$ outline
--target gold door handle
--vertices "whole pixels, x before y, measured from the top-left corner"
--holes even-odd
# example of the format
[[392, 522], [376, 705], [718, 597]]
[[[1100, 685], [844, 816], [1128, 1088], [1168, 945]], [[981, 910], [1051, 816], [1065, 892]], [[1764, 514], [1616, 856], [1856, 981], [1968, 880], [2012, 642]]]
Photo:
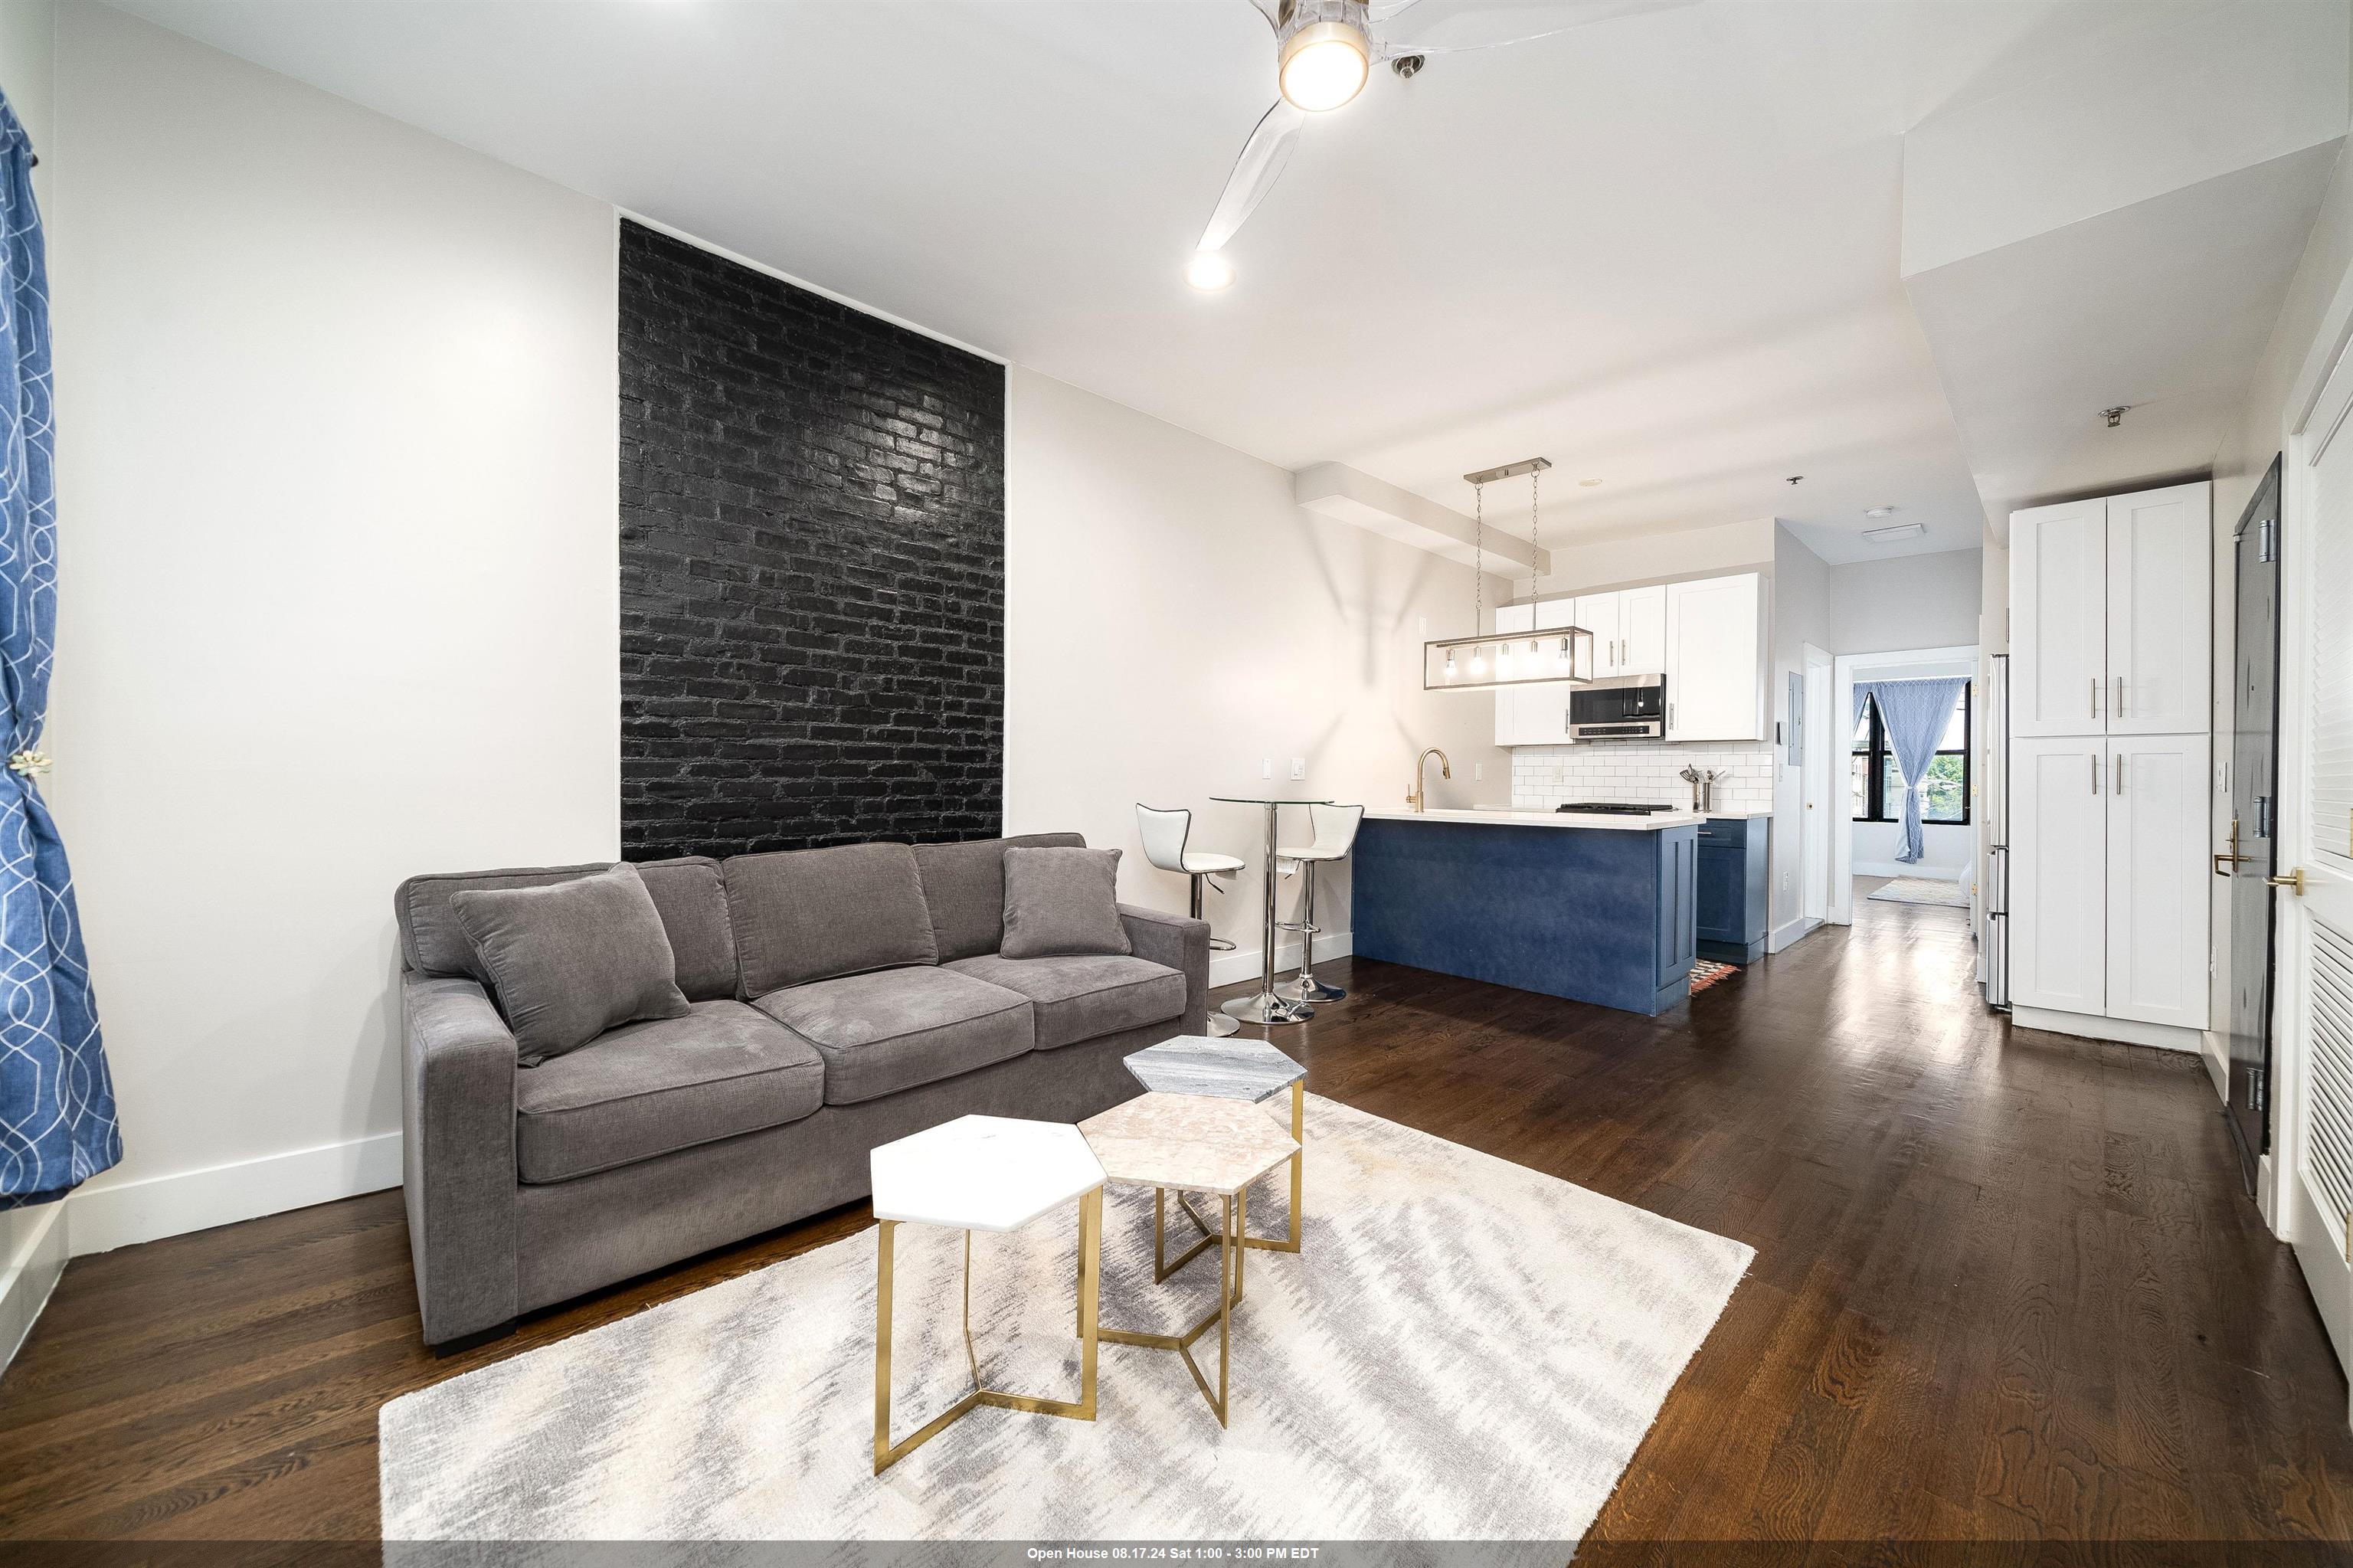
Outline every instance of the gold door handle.
[[2287, 875], [2269, 875], [2265, 879], [2268, 885], [2291, 888], [2298, 897], [2305, 896], [2306, 890], [2306, 873], [2299, 866]]
[[2238, 819], [2234, 815], [2229, 833], [2227, 852], [2214, 852], [2212, 857], [2214, 873], [2218, 876], [2226, 878], [2233, 874], [2236, 867], [2250, 863], [2253, 858], [2239, 853], [2240, 826]]

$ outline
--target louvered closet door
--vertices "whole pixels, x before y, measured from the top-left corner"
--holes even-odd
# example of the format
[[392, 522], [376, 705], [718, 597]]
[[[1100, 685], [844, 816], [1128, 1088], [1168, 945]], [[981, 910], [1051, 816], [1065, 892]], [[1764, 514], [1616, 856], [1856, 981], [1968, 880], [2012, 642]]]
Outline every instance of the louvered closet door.
[[2106, 858], [2107, 851], [2105, 740], [2101, 737], [2024, 737], [2014, 740], [2010, 760], [2010, 949], [2013, 1001], [2018, 1004], [2089, 1014], [2103, 1013], [2105, 1003]]

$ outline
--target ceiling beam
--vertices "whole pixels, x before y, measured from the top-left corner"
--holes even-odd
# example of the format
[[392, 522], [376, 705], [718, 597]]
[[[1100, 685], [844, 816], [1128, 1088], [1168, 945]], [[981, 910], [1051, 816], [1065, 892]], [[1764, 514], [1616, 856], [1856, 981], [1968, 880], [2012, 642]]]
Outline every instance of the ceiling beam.
[[1304, 508], [1469, 567], [1481, 556], [1487, 571], [1499, 576], [1517, 576], [1533, 569], [1538, 577], [1550, 573], [1550, 551], [1535, 548], [1528, 538], [1492, 525], [1481, 530], [1472, 518], [1344, 464], [1326, 461], [1293, 471], [1294, 502]]

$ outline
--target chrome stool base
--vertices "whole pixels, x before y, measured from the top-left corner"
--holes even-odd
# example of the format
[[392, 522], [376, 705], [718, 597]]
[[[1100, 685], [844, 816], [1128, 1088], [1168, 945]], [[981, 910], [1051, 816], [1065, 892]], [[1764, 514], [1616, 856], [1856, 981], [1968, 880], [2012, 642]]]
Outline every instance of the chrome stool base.
[[1303, 1022], [1314, 1016], [1312, 1007], [1264, 991], [1251, 996], [1235, 999], [1223, 1004], [1222, 1013], [1242, 1022], [1268, 1025]]
[[1275, 985], [1274, 994], [1282, 999], [1297, 1003], [1314, 1003], [1333, 1002], [1344, 1000], [1348, 993], [1345, 989], [1322, 982], [1310, 976], [1304, 979], [1296, 978]]
[[1240, 1024], [1236, 1019], [1220, 1011], [1212, 1011], [1208, 1014], [1204, 1027], [1206, 1035], [1212, 1037], [1222, 1037], [1233, 1035], [1239, 1032]]

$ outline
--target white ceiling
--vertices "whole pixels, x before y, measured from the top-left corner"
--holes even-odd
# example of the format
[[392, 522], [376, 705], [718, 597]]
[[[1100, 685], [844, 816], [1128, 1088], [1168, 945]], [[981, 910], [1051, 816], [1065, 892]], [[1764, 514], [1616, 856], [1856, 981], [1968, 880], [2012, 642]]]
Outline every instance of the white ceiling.
[[[1438, 57], [1411, 82], [1380, 72], [1356, 104], [1310, 125], [1282, 183], [1228, 250], [1240, 280], [1224, 295], [1194, 294], [1177, 271], [1250, 127], [1272, 97], [1270, 32], [1247, 0], [1121, 4], [745, 4], [727, 0], [284, 4], [273, 0], [127, 0], [122, 8], [878, 308], [1292, 468], [1336, 460], [1468, 513], [1464, 471], [1547, 454], [1546, 545], [1778, 514], [1831, 561], [1974, 546], [1985, 516], [1927, 344], [1899, 278], [1903, 133], [1933, 114], [1997, 96], [2053, 58], [2210, 5], [2145, 0], [1954, 0], [1935, 4], [1721, 0], [1615, 17], [1510, 50]], [[1493, 37], [1623, 9], [1623, 5], [1424, 3], [1414, 25]], [[1926, 525], [1926, 536], [1888, 551], [1857, 537], [1876, 504]], [[1507, 484], [1489, 500], [1524, 519], [1526, 492]]]

